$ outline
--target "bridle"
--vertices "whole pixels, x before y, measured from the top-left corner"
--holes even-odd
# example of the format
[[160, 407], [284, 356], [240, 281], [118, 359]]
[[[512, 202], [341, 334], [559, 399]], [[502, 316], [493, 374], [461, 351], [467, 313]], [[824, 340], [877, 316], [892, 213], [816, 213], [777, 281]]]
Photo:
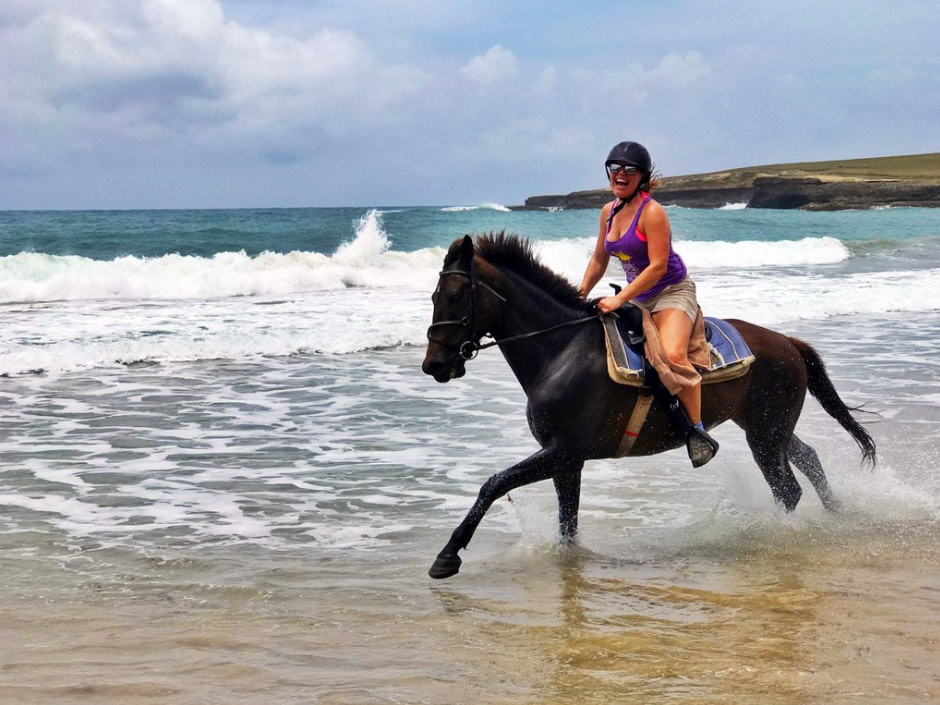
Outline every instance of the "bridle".
[[[439, 283], [444, 276], [455, 275], [467, 277], [471, 288], [467, 314], [459, 319], [454, 319], [433, 323], [428, 327], [427, 337], [429, 341], [434, 342], [448, 349], [457, 351], [461, 358], [467, 361], [474, 359], [481, 350], [494, 346], [536, 336], [569, 326], [577, 325], [600, 318], [603, 314], [598, 314], [565, 322], [545, 329], [513, 336], [481, 344], [481, 337], [494, 337], [490, 334], [484, 333], [474, 336], [475, 306], [475, 294], [478, 286], [492, 294], [504, 304], [508, 300], [484, 282], [477, 280], [473, 275], [473, 262], [470, 270], [454, 269], [442, 270], [439, 274]], [[467, 340], [457, 345], [433, 336], [432, 330], [445, 326], [459, 326], [467, 329]]]
[[[461, 358], [468, 361], [474, 359], [480, 350], [498, 344], [496, 341], [480, 345], [480, 340], [484, 334], [479, 334], [474, 341], [475, 301], [475, 294], [478, 286], [488, 291], [505, 304], [506, 299], [484, 282], [476, 280], [472, 273], [473, 263], [468, 271], [460, 269], [452, 269], [442, 270], [439, 274], [438, 288], [441, 280], [444, 276], [453, 275], [464, 276], [468, 278], [471, 288], [467, 314], [459, 319], [454, 319], [433, 323], [428, 327], [427, 339], [451, 350], [456, 350]], [[432, 331], [436, 328], [456, 325], [467, 329], [467, 340], [457, 345], [433, 336]]]

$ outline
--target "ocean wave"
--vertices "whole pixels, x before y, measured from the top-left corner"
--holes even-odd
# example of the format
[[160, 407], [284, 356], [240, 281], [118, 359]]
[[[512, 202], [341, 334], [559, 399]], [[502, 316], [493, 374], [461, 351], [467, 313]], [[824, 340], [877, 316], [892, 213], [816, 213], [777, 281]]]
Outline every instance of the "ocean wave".
[[502, 212], [510, 212], [511, 209], [503, 205], [496, 203], [484, 203], [484, 204], [468, 206], [453, 206], [443, 207], [439, 210], [443, 212], [460, 212], [478, 210], [494, 210]]
[[431, 282], [423, 291], [361, 288], [305, 292], [275, 297], [261, 296], [193, 301], [189, 300], [137, 301], [86, 300], [4, 306], [4, 338], [0, 348], [0, 375], [16, 375], [34, 371], [61, 372], [100, 367], [134, 366], [146, 363], [168, 363], [207, 360], [229, 360], [248, 362], [269, 357], [322, 354], [342, 354], [423, 343], [431, 316]]
[[837, 316], [865, 314], [878, 315], [908, 314], [940, 310], [940, 269], [867, 272], [836, 275], [828, 273], [816, 273], [743, 276], [733, 272], [713, 272], [696, 279], [699, 300], [706, 315], [731, 318], [740, 318], [762, 325], [772, 326], [786, 321], [803, 320], [821, 320]]
[[173, 254], [150, 258], [129, 256], [103, 261], [79, 256], [23, 253], [0, 258], [0, 304], [68, 300], [118, 299], [205, 299], [260, 295], [281, 295], [305, 291], [359, 287], [374, 288], [427, 286], [433, 281], [444, 254], [444, 249], [432, 247], [410, 252], [395, 252], [381, 225], [381, 213], [372, 209], [359, 221], [354, 239], [340, 246], [333, 255], [299, 251], [284, 253], [265, 252], [253, 257], [243, 252], [220, 252], [211, 257], [203, 257]]
[[776, 266], [805, 266], [837, 263], [849, 259], [851, 254], [845, 244], [833, 237], [807, 238], [797, 240], [786, 240], [766, 242], [756, 241], [727, 242], [723, 241], [681, 241], [675, 245], [683, 259], [691, 269], [732, 267], [745, 268]]
[[[757, 268], [779, 266], [789, 267], [834, 264], [849, 259], [852, 253], [839, 239], [829, 237], [767, 242], [755, 241], [728, 242], [724, 241], [679, 241], [674, 246], [691, 271], [728, 268]], [[585, 267], [595, 245], [593, 238], [534, 241], [535, 248], [545, 264], [579, 283]]]
[[731, 203], [730, 202], [716, 209], [723, 211], [730, 211], [743, 210], [747, 208], [747, 202]]
[[[320, 354], [344, 354], [400, 346], [424, 346], [431, 317], [431, 296], [439, 260], [427, 283], [406, 288], [355, 288], [308, 291], [288, 295], [188, 300], [139, 301], [85, 300], [4, 305], [4, 337], [0, 349], [0, 374], [17, 375], [40, 369], [53, 373], [98, 367], [207, 360], [259, 361], [264, 358]], [[896, 272], [826, 273], [787, 270], [711, 270], [696, 273], [700, 301], [707, 315], [738, 318], [773, 327], [789, 320], [818, 320], [845, 315], [908, 315], [940, 309], [940, 269]], [[611, 271], [592, 295], [609, 295], [608, 281], [623, 281], [619, 272]], [[518, 306], [526, 303], [512, 300], [508, 305]], [[899, 280], [905, 283], [899, 296]], [[416, 365], [421, 353], [415, 352]]]
[[[77, 256], [24, 253], [0, 258], [0, 303], [32, 303], [67, 300], [188, 300], [257, 296], [281, 296], [302, 292], [356, 288], [379, 289], [395, 288], [426, 289], [433, 286], [445, 252], [441, 247], [430, 247], [406, 253], [394, 250], [377, 211], [370, 211], [359, 221], [354, 239], [341, 245], [332, 255], [298, 251], [287, 253], [264, 252], [252, 257], [243, 252], [221, 252], [209, 258], [175, 254], [152, 258], [128, 256], [104, 261]], [[729, 268], [794, 267], [839, 263], [852, 255], [844, 244], [833, 237], [771, 242], [680, 241], [676, 246], [692, 271]], [[533, 241], [534, 249], [546, 265], [578, 284], [595, 245], [593, 237]]]

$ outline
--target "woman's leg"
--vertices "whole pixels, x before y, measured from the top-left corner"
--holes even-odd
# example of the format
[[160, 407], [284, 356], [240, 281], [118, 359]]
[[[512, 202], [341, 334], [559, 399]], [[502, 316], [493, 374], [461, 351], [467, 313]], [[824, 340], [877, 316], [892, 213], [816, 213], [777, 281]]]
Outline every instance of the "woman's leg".
[[[691, 387], [683, 388], [677, 396], [693, 426], [686, 438], [688, 453], [694, 467], [699, 467], [710, 461], [718, 450], [718, 444], [699, 425], [701, 421], [701, 382]], [[688, 359], [688, 347], [693, 327], [693, 323], [687, 314], [680, 309], [665, 309], [653, 315], [653, 319], [660, 334], [666, 356], [672, 364], [691, 366]]]
[[[666, 357], [671, 363], [691, 367], [688, 357], [689, 343], [693, 328], [693, 322], [683, 310], [671, 308], [662, 310], [652, 315], [653, 320], [659, 332]], [[694, 387], [684, 387], [677, 395], [690, 420], [694, 424], [701, 422], [701, 385], [697, 383]]]

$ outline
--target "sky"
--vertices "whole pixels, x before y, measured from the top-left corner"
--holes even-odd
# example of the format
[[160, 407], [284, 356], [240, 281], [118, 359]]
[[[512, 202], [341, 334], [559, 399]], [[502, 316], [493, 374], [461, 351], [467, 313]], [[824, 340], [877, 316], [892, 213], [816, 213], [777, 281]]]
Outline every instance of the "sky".
[[678, 175], [760, 164], [940, 152], [940, 17], [935, 0], [790, 0], [786, 2], [745, 0], [574, 2], [480, 0], [0, 0], [0, 210], [521, 204], [527, 196], [605, 187], [603, 163], [611, 146], [627, 138], [647, 145], [661, 174]]

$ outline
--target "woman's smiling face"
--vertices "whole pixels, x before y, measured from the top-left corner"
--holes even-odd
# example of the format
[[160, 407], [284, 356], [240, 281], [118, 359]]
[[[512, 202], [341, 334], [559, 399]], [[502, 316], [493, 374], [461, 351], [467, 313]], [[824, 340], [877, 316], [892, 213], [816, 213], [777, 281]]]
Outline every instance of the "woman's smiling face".
[[611, 164], [607, 166], [610, 180], [610, 185], [613, 195], [619, 198], [627, 198], [635, 191], [642, 177], [642, 172], [634, 167], [630, 166], [625, 166], [615, 172], [611, 170], [611, 166], [617, 167], [617, 164]]

